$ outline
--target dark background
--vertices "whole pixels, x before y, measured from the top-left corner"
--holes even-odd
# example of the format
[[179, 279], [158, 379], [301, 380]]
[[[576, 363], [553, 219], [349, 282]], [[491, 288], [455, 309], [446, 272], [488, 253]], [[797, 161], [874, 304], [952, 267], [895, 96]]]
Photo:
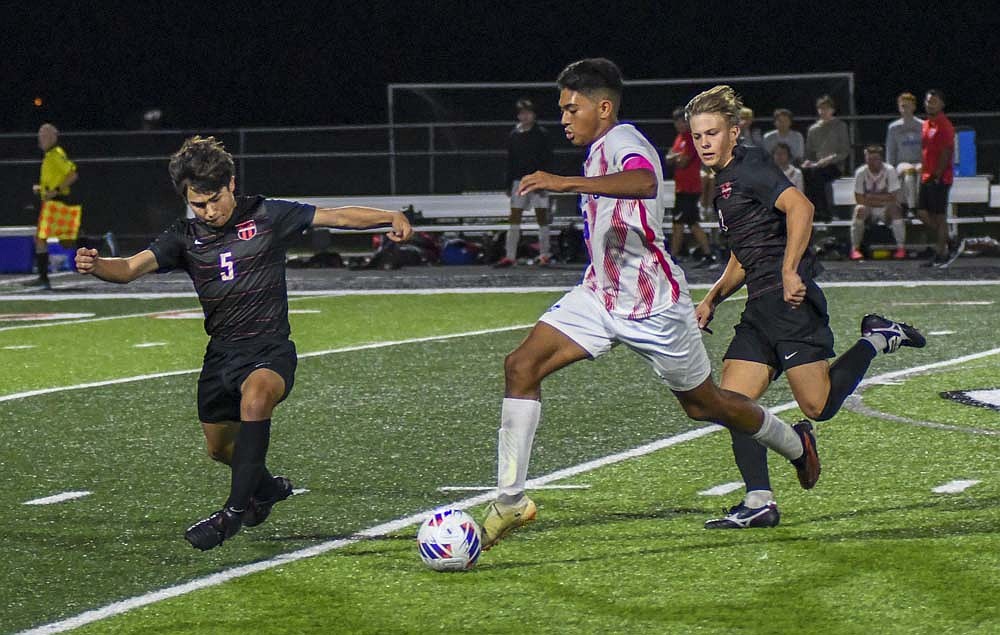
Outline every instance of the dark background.
[[[5, 88], [0, 94], [0, 131], [34, 131], [42, 120], [53, 120], [64, 130], [137, 128], [143, 111], [156, 106], [164, 111], [163, 126], [181, 128], [386, 122], [385, 85], [392, 82], [552, 81], [567, 62], [586, 56], [607, 56], [619, 63], [628, 79], [841, 71], [855, 72], [859, 113], [891, 112], [897, 92], [937, 87], [949, 95], [949, 111], [996, 110], [1000, 85], [1000, 11], [994, 2], [757, 2], [753, 3], [576, 1], [520, 3], [486, 2], [368, 2], [204, 3], [4, 3], [1, 14], [3, 46], [0, 62]], [[497, 103], [497, 119], [510, 118], [508, 103]], [[44, 100], [41, 109], [32, 104], [36, 95]]]
[[[201, 3], [1, 3], [0, 22], [0, 225], [33, 225], [38, 201], [31, 193], [41, 156], [33, 138], [39, 124], [50, 120], [64, 132], [60, 139], [82, 176], [73, 192], [84, 205], [83, 233], [92, 236], [111, 230], [142, 244], [184, 210], [166, 175], [167, 158], [191, 132], [217, 134], [236, 155], [240, 191], [290, 197], [390, 193], [387, 131], [383, 129], [236, 132], [232, 128], [386, 124], [386, 84], [412, 82], [545, 82], [548, 87], [531, 91], [555, 141], [558, 173], [578, 173], [581, 156], [558, 134], [555, 77], [567, 63], [583, 57], [606, 56], [618, 62], [627, 79], [682, 78], [834, 72], [854, 72], [857, 113], [884, 117], [856, 122], [855, 160], [866, 142], [881, 142], [898, 93], [909, 89], [921, 98], [928, 87], [944, 90], [955, 124], [976, 127], [980, 173], [1000, 171], [1000, 118], [954, 117], [961, 112], [1000, 111], [1000, 9], [990, 3], [815, 2], [710, 3], [577, 1], [520, 3], [486, 2], [369, 2]], [[443, 193], [503, 189], [504, 142], [509, 126], [399, 129], [396, 134], [397, 193]], [[396, 121], [465, 120], [511, 122], [518, 90], [481, 91], [450, 112], [417, 93], [399, 94]], [[621, 116], [643, 120], [642, 129], [661, 150], [669, 146], [675, 131], [663, 118], [704, 86], [685, 86], [670, 93], [629, 87]], [[813, 102], [822, 85], [735, 84], [757, 111], [761, 130], [770, 129], [770, 110], [777, 105], [793, 108], [801, 132], [814, 117]], [[122, 133], [141, 129], [142, 113], [154, 107], [163, 110], [158, 133]], [[438, 154], [431, 160], [425, 153], [432, 142]]]

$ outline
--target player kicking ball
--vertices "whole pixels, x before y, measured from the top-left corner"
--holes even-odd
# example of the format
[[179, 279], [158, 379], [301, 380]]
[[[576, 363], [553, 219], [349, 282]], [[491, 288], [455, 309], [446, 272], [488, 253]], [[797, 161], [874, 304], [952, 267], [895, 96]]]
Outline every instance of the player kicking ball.
[[505, 359], [505, 397], [502, 404], [498, 449], [498, 496], [488, 507], [483, 524], [485, 550], [493, 546], [509, 532], [536, 518], [536, 506], [524, 492], [533, 436], [541, 417], [541, 382], [548, 375], [574, 362], [599, 357], [621, 343], [640, 355], [675, 395], [690, 418], [715, 422], [750, 435], [793, 462], [802, 488], [813, 488], [820, 474], [820, 463], [808, 422], [791, 427], [745, 396], [718, 388], [711, 378], [709, 360], [703, 344], [683, 272], [663, 250], [662, 213], [657, 192], [663, 177], [658, 152], [634, 126], [617, 122], [623, 87], [620, 71], [613, 62], [601, 58], [580, 60], [566, 67], [557, 79], [565, 136], [576, 146], [589, 146], [583, 177], [562, 177], [539, 171], [521, 178], [520, 193], [542, 190], [583, 193], [584, 234], [591, 261], [581, 283], [556, 302], [540, 319], [523, 343]]
[[266, 465], [273, 409], [292, 391], [297, 360], [295, 347], [289, 336], [285, 258], [288, 244], [307, 227], [366, 228], [391, 225], [387, 236], [394, 241], [408, 241], [412, 229], [403, 214], [363, 207], [318, 209], [310, 205], [255, 196], [235, 196], [234, 160], [219, 141], [198, 136], [187, 139], [170, 161], [169, 172], [174, 186], [196, 218], [178, 220], [146, 249], [128, 258], [100, 258], [96, 249], [78, 249], [75, 260], [78, 271], [111, 282], [126, 283], [156, 270], [184, 269], [191, 278], [205, 315], [204, 328], [210, 337], [198, 383], [198, 413], [210, 458], [230, 466], [231, 480], [229, 496], [221, 509], [187, 529], [184, 537], [197, 549], [209, 551], [234, 535], [243, 527], [257, 526], [267, 518], [274, 504], [291, 496], [292, 484], [286, 477], [272, 476]]
[[[685, 110], [702, 163], [715, 173], [714, 205], [732, 251], [725, 270], [695, 310], [699, 326], [706, 329], [717, 305], [745, 284], [749, 296], [734, 337], [724, 357], [721, 387], [758, 400], [783, 370], [800, 410], [809, 418], [822, 422], [833, 417], [857, 386], [877, 353], [892, 353], [902, 346], [922, 348], [927, 341], [914, 327], [875, 315], [866, 315], [861, 322], [861, 338], [831, 365], [827, 360], [835, 355], [825, 296], [813, 279], [822, 270], [809, 246], [813, 219], [813, 205], [788, 179], [763, 149], [738, 144], [741, 100], [729, 86], [717, 86], [692, 98]], [[746, 484], [746, 498], [720, 518], [709, 520], [705, 526], [711, 529], [777, 526], [780, 517], [769, 482], [766, 448], [746, 432], [730, 427], [736, 462]]]

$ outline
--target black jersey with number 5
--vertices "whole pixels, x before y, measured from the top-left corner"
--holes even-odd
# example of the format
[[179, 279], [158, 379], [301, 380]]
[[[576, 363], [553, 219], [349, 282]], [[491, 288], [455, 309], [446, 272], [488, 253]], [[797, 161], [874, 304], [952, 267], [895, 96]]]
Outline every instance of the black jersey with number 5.
[[[745, 271], [748, 296], [752, 298], [782, 285], [781, 269], [787, 242], [786, 215], [774, 206], [782, 192], [793, 185], [776, 165], [766, 151], [759, 147], [738, 145], [734, 148], [732, 161], [715, 175], [714, 205], [718, 213], [721, 230], [727, 234], [730, 247]], [[820, 271], [812, 249], [807, 248], [801, 259], [798, 272], [804, 282], [814, 278]]]
[[260, 197], [236, 197], [236, 207], [231, 218], [223, 228], [213, 228], [197, 219], [179, 219], [149, 246], [161, 270], [184, 269], [191, 277], [205, 315], [204, 329], [214, 340], [237, 341], [260, 337], [288, 338], [289, 334], [285, 258], [289, 240], [311, 225], [315, 212], [315, 206]]

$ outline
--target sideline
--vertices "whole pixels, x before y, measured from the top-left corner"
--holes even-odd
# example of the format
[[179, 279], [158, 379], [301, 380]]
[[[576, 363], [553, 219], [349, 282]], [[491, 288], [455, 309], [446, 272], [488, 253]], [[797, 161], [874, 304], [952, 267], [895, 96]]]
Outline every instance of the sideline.
[[[238, 578], [322, 554], [351, 545], [365, 539], [379, 537], [420, 523], [435, 507], [362, 530], [348, 538], [329, 541], [262, 561], [240, 566], [187, 582], [123, 600], [62, 620], [21, 632], [19, 635], [39, 635], [64, 632], [158, 602], [217, 585]], [[527, 481], [529, 489], [644, 455], [724, 430], [723, 426], [711, 425], [698, 428], [624, 451], [562, 469]], [[961, 363], [1000, 353], [1000, 347], [990, 350], [883, 374], [868, 379], [862, 385], [876, 383]], [[494, 495], [491, 491], [448, 504], [449, 507], [464, 509], [491, 501]], [[771, 408], [771, 412], [778, 413], [796, 408], [797, 404], [793, 400]]]

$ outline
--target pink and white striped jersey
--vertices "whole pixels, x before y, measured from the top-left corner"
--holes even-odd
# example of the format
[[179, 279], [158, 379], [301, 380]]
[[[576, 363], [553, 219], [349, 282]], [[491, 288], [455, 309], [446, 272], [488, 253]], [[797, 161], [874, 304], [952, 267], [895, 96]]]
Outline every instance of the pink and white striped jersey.
[[[584, 235], [591, 262], [584, 275], [582, 285], [597, 295], [611, 314], [628, 319], [640, 320], [663, 310], [688, 293], [686, 280], [682, 271], [666, 253], [662, 231], [663, 211], [657, 196], [647, 199], [620, 199], [597, 195], [581, 195], [581, 205], [585, 222]], [[585, 177], [603, 176], [641, 167], [654, 170], [658, 185], [664, 180], [657, 150], [632, 124], [618, 124], [591, 145], [584, 167]]]

